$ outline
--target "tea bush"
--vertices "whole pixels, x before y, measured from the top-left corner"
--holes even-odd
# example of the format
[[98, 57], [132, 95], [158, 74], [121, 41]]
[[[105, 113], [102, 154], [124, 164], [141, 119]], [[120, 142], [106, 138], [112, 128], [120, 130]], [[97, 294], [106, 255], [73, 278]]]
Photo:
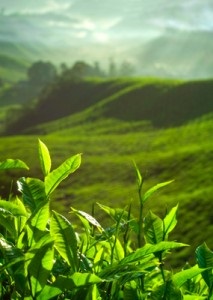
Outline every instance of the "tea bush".
[[[48, 149], [40, 139], [38, 145], [40, 163], [43, 176], [43, 180], [36, 178], [20, 178], [17, 182], [17, 187], [20, 193], [19, 198], [10, 196], [8, 200], [0, 199], [0, 299], [22, 299], [27, 300], [34, 299], [38, 300], [47, 299], [87, 299], [119, 300], [138, 299], [187, 299], [213, 299], [213, 253], [205, 243], [197, 247], [195, 255], [197, 264], [193, 266], [187, 264], [178, 270], [173, 270], [167, 262], [168, 255], [175, 249], [189, 246], [185, 244], [169, 240], [170, 234], [177, 224], [177, 215], [178, 205], [173, 207], [162, 219], [151, 211], [144, 217], [144, 206], [151, 196], [158, 190], [171, 183], [171, 181], [161, 183], [143, 192], [143, 177], [135, 164], [138, 191], [139, 207], [139, 215], [136, 219], [132, 214], [130, 205], [124, 208], [114, 208], [98, 203], [98, 207], [111, 218], [107, 227], [102, 225], [91, 215], [83, 211], [71, 208], [71, 221], [74, 215], [79, 218], [79, 222], [71, 222], [62, 215], [51, 209], [51, 195], [60, 183], [79, 168], [81, 161], [81, 154], [74, 155], [61, 164], [58, 168], [51, 170], [51, 159]], [[0, 170], [14, 169], [18, 168], [29, 169], [23, 161], [17, 159], [8, 159], [0, 163]]]

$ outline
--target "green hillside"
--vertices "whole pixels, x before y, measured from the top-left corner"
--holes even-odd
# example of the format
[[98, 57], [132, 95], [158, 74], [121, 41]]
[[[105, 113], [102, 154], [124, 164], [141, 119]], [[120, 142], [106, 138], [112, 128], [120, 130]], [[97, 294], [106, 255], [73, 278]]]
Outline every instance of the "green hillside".
[[1, 55], [0, 53], [0, 77], [6, 81], [13, 82], [17, 82], [15, 81], [23, 79], [26, 77], [26, 73], [27, 65], [26, 63], [16, 59], [10, 57], [6, 55]]
[[[65, 80], [60, 80], [44, 92], [37, 104], [31, 111], [27, 110], [19, 120], [13, 123], [8, 127], [7, 134], [49, 132], [58, 128], [63, 129], [77, 124], [81, 125], [85, 123], [105, 118], [127, 121], [146, 121], [156, 128], [164, 128], [178, 126], [213, 111], [213, 103], [212, 99], [213, 91], [213, 80], [199, 81], [183, 81], [151, 79], [126, 79], [104, 80], [91, 80], [76, 82]], [[50, 124], [48, 123], [54, 120], [59, 120]], [[47, 126], [40, 125], [48, 122]]]
[[[192, 248], [187, 248], [177, 256], [192, 259], [190, 255], [196, 245], [205, 241], [212, 249], [212, 199], [213, 191], [212, 184], [213, 114], [212, 109], [213, 81], [184, 82], [180, 81], [168, 81], [153, 79], [118, 79], [114, 80], [88, 80], [84, 82], [59, 82], [47, 90], [31, 112], [10, 128], [11, 133], [28, 133], [28, 135], [1, 137], [0, 150], [0, 160], [10, 157], [23, 159], [32, 167], [28, 175], [39, 174], [36, 147], [38, 136], [49, 146], [56, 167], [66, 158], [77, 153], [83, 153], [83, 163], [79, 171], [72, 176], [71, 180], [67, 180], [59, 191], [53, 196], [52, 205], [70, 217], [68, 213], [70, 206], [90, 212], [93, 203], [99, 202], [117, 207], [123, 206], [131, 201], [133, 212], [138, 213], [137, 192], [133, 160], [136, 162], [145, 178], [145, 189], [157, 183], [172, 179], [176, 180], [170, 186], [161, 190], [149, 203], [149, 207], [163, 215], [166, 209], [179, 202], [179, 223], [176, 233], [173, 238], [192, 244]], [[2, 175], [1, 193], [7, 197], [11, 177], [18, 177], [19, 173], [15, 172]], [[95, 214], [103, 220], [103, 216], [96, 207]]]
[[[14, 83], [20, 80], [26, 79], [26, 72], [28, 67], [34, 62], [43, 58], [41, 54], [41, 49], [40, 45], [36, 45], [35, 43], [24, 43], [20, 41], [13, 42], [11, 41], [7, 41], [3, 40], [0, 40], [0, 77], [5, 81]], [[1, 31], [0, 34], [1, 36]], [[14, 39], [15, 41], [15, 36]]]
[[27, 49], [20, 44], [22, 43], [15, 43], [3, 41], [0, 41], [0, 76], [3, 80], [11, 82], [16, 82], [19, 80], [25, 79], [26, 77], [26, 71], [33, 59], [33, 57], [31, 49]]

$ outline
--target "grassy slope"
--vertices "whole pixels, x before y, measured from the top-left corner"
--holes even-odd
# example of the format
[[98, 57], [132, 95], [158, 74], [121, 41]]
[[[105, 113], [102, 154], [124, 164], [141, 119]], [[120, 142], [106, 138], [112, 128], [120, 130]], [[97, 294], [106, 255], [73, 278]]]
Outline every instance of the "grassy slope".
[[26, 72], [28, 65], [23, 61], [16, 59], [10, 57], [6, 55], [1, 55], [0, 53], [0, 70], [1, 78], [2, 78], [7, 81], [11, 82], [15, 82], [26, 78]]
[[[118, 91], [121, 90], [127, 86], [132, 85], [132, 80], [110, 80], [106, 81], [97, 79], [95, 80], [90, 80], [83, 82], [75, 82], [73, 83], [69, 80], [59, 81], [52, 86], [52, 88], [48, 88], [44, 91], [42, 96], [38, 104], [31, 114], [29, 112], [17, 123], [9, 129], [8, 133], [19, 133], [26, 130], [26, 128], [34, 126], [41, 123], [47, 122], [67, 116], [84, 110], [94, 104], [112, 95]], [[49, 130], [49, 124], [48, 126], [48, 132]]]
[[[212, 178], [212, 154], [213, 144], [211, 139], [213, 127], [211, 119], [196, 122], [182, 127], [163, 130], [153, 130], [141, 132], [127, 132], [128, 125], [117, 124], [117, 128], [126, 130], [125, 134], [120, 133], [114, 134], [109, 132], [105, 134], [96, 133], [95, 128], [87, 135], [81, 135], [75, 128], [66, 135], [56, 134], [40, 137], [49, 147], [53, 157], [55, 167], [66, 158], [78, 152], [83, 152], [83, 162], [80, 170], [67, 180], [53, 198], [53, 206], [64, 213], [68, 212], [70, 206], [90, 212], [92, 203], [99, 202], [120, 207], [132, 201], [134, 214], [138, 212], [135, 176], [132, 160], [136, 161], [146, 180], [145, 189], [156, 183], [167, 180], [175, 179], [174, 183], [160, 192], [148, 203], [148, 207], [163, 214], [166, 209], [179, 202], [180, 207], [179, 216], [180, 221], [174, 238], [193, 245], [193, 247], [205, 240], [212, 248], [212, 212], [211, 205], [213, 189], [211, 184]], [[0, 155], [2, 159], [8, 157], [16, 157], [24, 159], [32, 167], [31, 174], [38, 173], [38, 162], [36, 150], [36, 136], [27, 136], [23, 137], [10, 137], [1, 139]], [[188, 256], [193, 248], [179, 254]], [[18, 172], [12, 172], [13, 176]], [[7, 190], [10, 185], [8, 181]], [[114, 122], [110, 125], [113, 127]]]
[[[75, 83], [65, 82], [57, 84], [44, 95], [34, 111], [30, 115], [29, 113], [21, 120], [9, 129], [8, 133], [15, 133], [26, 132], [30, 133], [49, 132], [82, 124], [103, 119], [116, 119], [124, 121], [138, 121], [145, 120], [151, 123], [155, 128], [164, 128], [174, 126], [178, 126], [203, 115], [209, 112], [213, 111], [213, 103], [212, 99], [213, 89], [213, 80], [184, 82], [172, 80], [142, 79], [118, 79], [113, 81], [95, 81], [89, 80], [85, 82]], [[39, 124], [47, 122], [47, 126], [42, 124], [35, 129], [35, 124]], [[28, 128], [34, 126], [32, 130]]]
[[7, 81], [12, 82], [16, 82], [20, 80], [26, 79], [26, 71], [29, 66], [35, 61], [41, 59], [39, 46], [33, 45], [28, 45], [16, 42], [8, 42], [2, 40], [0, 43], [0, 77]]
[[[100, 202], [116, 206], [122, 206], [132, 200], [134, 213], [138, 212], [134, 168], [131, 160], [135, 160], [147, 180], [145, 185], [145, 189], [161, 181], [175, 179], [174, 183], [157, 194], [148, 205], [156, 211], [164, 212], [166, 207], [170, 207], [179, 201], [180, 207], [178, 232], [174, 238], [195, 245], [205, 240], [212, 249], [212, 212], [211, 205], [213, 190], [211, 183], [212, 179], [212, 151], [213, 147], [212, 136], [213, 128], [212, 115], [200, 118], [182, 126], [164, 129], [156, 128], [149, 122], [124, 120], [112, 118], [107, 118], [109, 110], [116, 112], [118, 108], [112, 110], [112, 104], [124, 100], [127, 89], [132, 94], [131, 85], [124, 84], [115, 94], [106, 98], [83, 112], [53, 123], [49, 123], [36, 130], [38, 135], [50, 148], [56, 166], [66, 158], [78, 152], [83, 152], [83, 161], [81, 169], [65, 182], [53, 199], [53, 206], [67, 213], [71, 205], [82, 210], [90, 211], [92, 202]], [[36, 156], [36, 136], [13, 137], [1, 138], [0, 149], [1, 160], [10, 156], [24, 159], [32, 168], [32, 173], [38, 173], [38, 160]], [[173, 82], [169, 90], [170, 96], [173, 89], [177, 89], [179, 93], [185, 87], [185, 83]], [[168, 92], [168, 82], [163, 84], [163, 90]], [[52, 132], [43, 137], [41, 132], [48, 131]], [[211, 86], [210, 82], [204, 82], [204, 87]], [[187, 249], [185, 254], [189, 255], [191, 249]], [[105, 118], [99, 118], [100, 111]], [[192, 119], [197, 115], [192, 111]], [[187, 115], [185, 121], [191, 119]], [[174, 118], [178, 119], [178, 116], [174, 114]], [[138, 86], [138, 80], [134, 85]], [[113, 84], [118, 85], [118, 81]]]

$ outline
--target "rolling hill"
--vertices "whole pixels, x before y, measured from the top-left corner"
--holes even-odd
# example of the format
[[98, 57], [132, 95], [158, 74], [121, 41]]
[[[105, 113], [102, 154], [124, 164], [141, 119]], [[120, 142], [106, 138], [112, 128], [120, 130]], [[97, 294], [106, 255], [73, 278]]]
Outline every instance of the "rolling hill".
[[[39, 170], [36, 146], [38, 136], [47, 144], [53, 157], [54, 167], [58, 165], [66, 158], [77, 153], [83, 153], [83, 162], [79, 171], [66, 181], [52, 198], [52, 207], [66, 214], [70, 219], [69, 206], [90, 212], [92, 204], [99, 202], [117, 207], [123, 207], [131, 202], [133, 213], [138, 214], [138, 203], [135, 173], [132, 161], [136, 162], [145, 179], [145, 190], [154, 184], [172, 179], [176, 180], [168, 187], [163, 189], [148, 203], [147, 208], [164, 215], [165, 210], [179, 202], [179, 224], [173, 239], [192, 244], [192, 248], [187, 248], [182, 252], [178, 253], [176, 264], [180, 264], [178, 259], [193, 260], [192, 252], [198, 244], [204, 241], [212, 248], [212, 197], [213, 191], [212, 187], [213, 111], [212, 99], [213, 85], [213, 80], [199, 81], [187, 81], [148, 79], [136, 79], [94, 80], [90, 79], [82, 82], [60, 81], [44, 91], [36, 105], [8, 128], [7, 136], [0, 138], [0, 154], [1, 160], [8, 158], [19, 158], [27, 162], [32, 170], [24, 176], [41, 176]], [[11, 179], [24, 175], [17, 172], [7, 172], [1, 179], [1, 194], [7, 197]], [[98, 219], [104, 220], [104, 215], [95, 207], [95, 213]], [[16, 186], [11, 188], [15, 192]]]
[[27, 64], [20, 61], [11, 57], [4, 55], [0, 55], [0, 73], [1, 79], [2, 79], [7, 82], [15, 82], [26, 78], [26, 74]]
[[[1, 35], [2, 33], [0, 28], [0, 78], [7, 82], [16, 83], [17, 81], [26, 80], [27, 69], [35, 62], [41, 60], [47, 61], [54, 60], [54, 55], [47, 55], [52, 51], [48, 47], [41, 43], [37, 42], [23, 41], [18, 39], [17, 36], [15, 38], [9, 37], [2, 37]], [[14, 36], [16, 33], [14, 31]]]
[[33, 51], [31, 47], [26, 47], [26, 45], [22, 45], [21, 43], [14, 43], [13, 41], [9, 41], [0, 39], [0, 77], [6, 81], [13, 82], [17, 82], [18, 80], [22, 80], [26, 78], [26, 73], [27, 69], [36, 57], [33, 55]]
[[[157, 79], [129, 79], [99, 80], [90, 79], [78, 82], [60, 80], [46, 90], [32, 109], [22, 113], [24, 114], [16, 121], [11, 123], [7, 129], [6, 134], [37, 133], [54, 129], [54, 123], [62, 129], [72, 125], [81, 125], [88, 122], [103, 119], [115, 119], [132, 122], [137, 121], [148, 121], [153, 127], [160, 128], [167, 128], [182, 125], [190, 121], [213, 111], [213, 103], [212, 99], [213, 91], [213, 80], [193, 81], [161, 80]], [[46, 127], [41, 124], [47, 123]]]

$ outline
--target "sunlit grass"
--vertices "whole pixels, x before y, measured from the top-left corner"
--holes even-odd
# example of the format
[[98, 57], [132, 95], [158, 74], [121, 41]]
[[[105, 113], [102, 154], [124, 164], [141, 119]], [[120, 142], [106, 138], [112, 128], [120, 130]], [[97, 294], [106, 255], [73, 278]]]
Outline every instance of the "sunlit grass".
[[[108, 132], [104, 131], [106, 121], [92, 124], [88, 127], [68, 129], [60, 134], [58, 133], [45, 136], [39, 136], [48, 146], [54, 161], [54, 168], [58, 165], [67, 157], [76, 153], [83, 153], [81, 169], [70, 179], [64, 182], [61, 188], [52, 198], [52, 205], [67, 215], [70, 206], [90, 212], [92, 204], [100, 202], [117, 207], [123, 206], [131, 202], [134, 213], [138, 212], [135, 174], [133, 164], [134, 160], [146, 178], [145, 189], [161, 181], [172, 179], [176, 180], [170, 186], [160, 191], [150, 203], [148, 207], [163, 215], [166, 209], [179, 202], [181, 223], [187, 224], [183, 232], [181, 224], [174, 238], [184, 235], [185, 242], [189, 237], [193, 244], [200, 243], [205, 240], [212, 247], [212, 240], [211, 236], [212, 228], [212, 215], [211, 204], [213, 191], [212, 184], [212, 151], [213, 147], [212, 134], [213, 125], [210, 116], [182, 127], [161, 130], [157, 130], [150, 127], [146, 130], [135, 130], [135, 128], [143, 129], [144, 123], [137, 122], [131, 126], [124, 122], [107, 121], [109, 125]], [[1, 138], [0, 149], [0, 160], [10, 157], [22, 159], [32, 167], [30, 174], [38, 173], [38, 160], [36, 150], [37, 136], [18, 136], [14, 137]], [[117, 125], [118, 131], [112, 134]], [[190, 254], [190, 248], [185, 252]]]
[[[45, 123], [33, 128], [34, 135], [17, 136], [0, 138], [0, 161], [9, 157], [23, 159], [32, 169], [25, 176], [41, 176], [38, 166], [37, 146], [37, 138], [40, 138], [47, 144], [56, 167], [66, 158], [77, 153], [82, 153], [82, 166], [70, 179], [65, 181], [57, 192], [52, 197], [50, 204], [69, 218], [69, 209], [71, 205], [76, 208], [91, 212], [92, 205], [98, 201], [116, 207], [123, 207], [131, 202], [133, 211], [136, 215], [138, 211], [135, 174], [133, 161], [136, 162], [146, 180], [144, 187], [146, 189], [160, 182], [174, 179], [173, 183], [166, 188], [161, 190], [149, 203], [147, 209], [151, 208], [163, 216], [166, 208], [170, 208], [179, 202], [181, 223], [187, 224], [183, 230], [180, 224], [174, 240], [184, 234], [185, 243], [190, 238], [192, 245], [206, 241], [212, 249], [212, 209], [210, 209], [213, 191], [212, 182], [212, 153], [213, 145], [212, 134], [213, 130], [212, 113], [195, 118], [200, 106], [194, 106], [194, 111], [190, 112], [190, 108], [193, 103], [194, 96], [201, 97], [196, 94], [190, 94], [191, 103], [188, 107], [188, 115], [182, 115], [182, 121], [184, 125], [174, 125], [180, 116], [174, 113], [170, 116], [173, 126], [156, 126], [150, 118], [142, 121], [133, 115], [140, 107], [147, 110], [155, 97], [156, 104], [162, 104], [158, 100], [158, 95], [175, 97], [176, 101], [180, 101], [179, 96], [183, 95], [185, 88], [189, 91], [197, 88], [196, 82], [187, 83], [182, 81], [133, 78], [121, 78], [111, 80], [89, 79], [85, 82], [73, 87], [78, 93], [78, 88], [82, 85], [88, 92], [88, 106], [77, 113], [59, 119], [55, 121]], [[8, 197], [8, 188], [11, 184], [11, 177], [18, 178], [19, 171], [2, 174], [1, 194]], [[198, 83], [201, 89], [206, 89], [206, 104], [211, 105], [210, 92], [213, 83], [207, 81]], [[139, 105], [141, 98], [141, 87], [146, 87], [154, 98], [150, 96], [143, 107]], [[63, 88], [60, 87], [60, 103], [55, 103], [55, 98], [49, 100], [54, 102], [54, 108], [59, 110], [62, 104]], [[164, 112], [159, 109], [153, 110], [153, 114], [159, 113], [156, 118], [163, 125]], [[127, 107], [123, 111], [119, 111], [129, 101], [135, 100], [133, 107], [134, 111]], [[70, 88], [70, 82], [64, 82], [64, 87]], [[96, 213], [99, 218], [101, 213], [97, 208]], [[3, 118], [5, 112], [1, 111], [0, 118]], [[186, 253], [190, 253], [191, 249], [187, 248]], [[13, 184], [12, 191], [17, 189]], [[68, 100], [68, 99], [64, 99], [64, 106]], [[79, 101], [83, 99], [79, 94]]]

